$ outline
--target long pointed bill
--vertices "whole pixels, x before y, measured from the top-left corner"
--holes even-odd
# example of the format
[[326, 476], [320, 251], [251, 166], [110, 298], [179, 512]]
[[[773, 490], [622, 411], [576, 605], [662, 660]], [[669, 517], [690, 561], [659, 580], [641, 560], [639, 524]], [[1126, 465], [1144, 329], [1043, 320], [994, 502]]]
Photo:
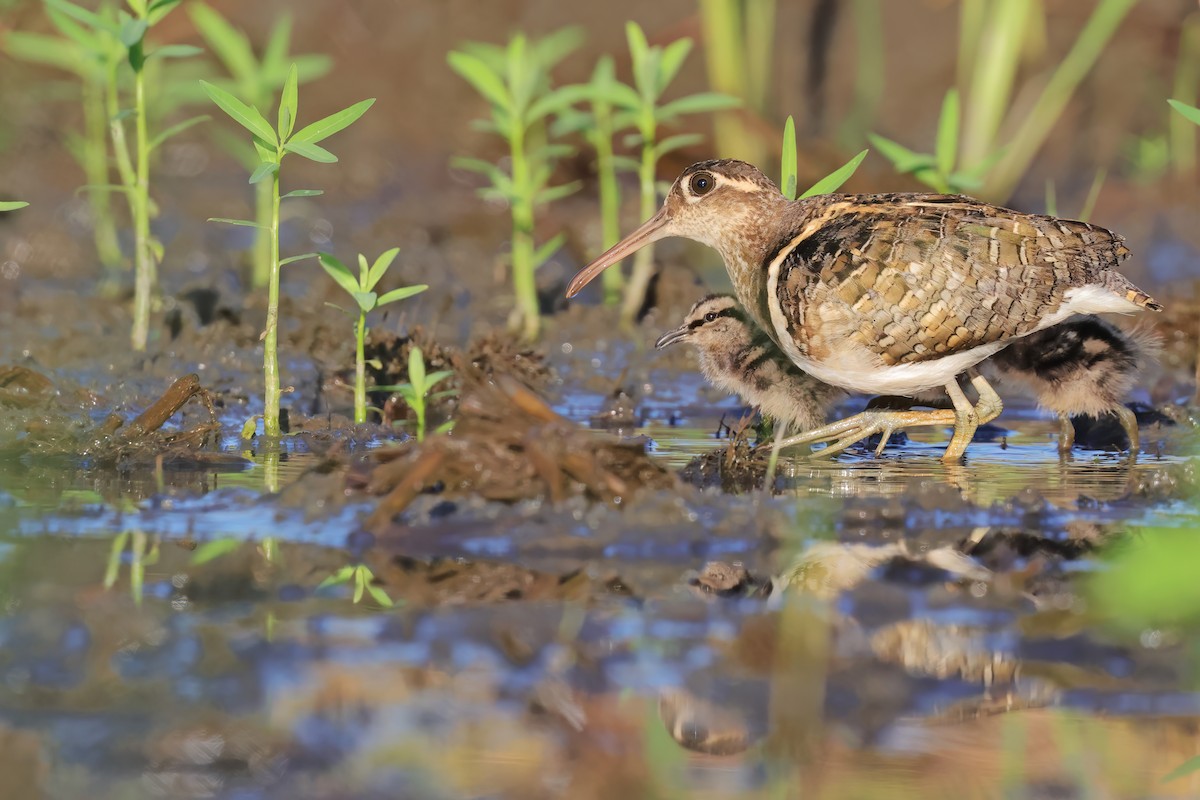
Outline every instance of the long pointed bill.
[[686, 325], [680, 327], [665, 334], [656, 341], [655, 349], [662, 349], [685, 339], [691, 331]]
[[626, 258], [643, 247], [668, 235], [666, 231], [668, 221], [665, 205], [652, 217], [638, 228], [577, 273], [567, 288], [566, 297], [572, 298], [604, 270]]

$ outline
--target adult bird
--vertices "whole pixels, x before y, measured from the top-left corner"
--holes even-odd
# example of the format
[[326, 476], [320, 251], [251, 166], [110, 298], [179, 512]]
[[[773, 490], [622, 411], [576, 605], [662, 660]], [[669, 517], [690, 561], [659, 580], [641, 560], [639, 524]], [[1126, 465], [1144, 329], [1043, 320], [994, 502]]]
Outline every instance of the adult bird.
[[[682, 236], [709, 245], [721, 253], [736, 294], [756, 324], [768, 334], [795, 365], [822, 381], [857, 393], [910, 396], [943, 386], [954, 408], [955, 432], [942, 460], [959, 461], [980, 421], [996, 417], [1000, 410], [999, 396], [973, 367], [1012, 342], [1080, 314], [1161, 310], [1161, 306], [1114, 269], [1129, 253], [1120, 236], [1091, 224], [1017, 212], [960, 195], [918, 194], [821, 195], [790, 202], [755, 166], [734, 159], [694, 163], [677, 178], [658, 213], [575, 275], [566, 293], [572, 297], [597, 275], [645, 245], [668, 236]], [[957, 380], [967, 373], [981, 400], [972, 406]]]

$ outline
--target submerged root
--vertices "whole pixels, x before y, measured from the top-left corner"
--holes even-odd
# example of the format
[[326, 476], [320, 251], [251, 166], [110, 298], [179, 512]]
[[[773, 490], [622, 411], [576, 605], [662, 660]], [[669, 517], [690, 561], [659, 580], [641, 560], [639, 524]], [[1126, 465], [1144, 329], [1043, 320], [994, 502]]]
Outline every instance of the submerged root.
[[642, 444], [625, 442], [584, 429], [560, 417], [534, 392], [509, 375], [499, 374], [491, 380], [457, 356], [452, 365], [465, 387], [453, 432], [431, 436], [422, 443], [412, 442], [372, 454], [376, 464], [362, 482], [367, 492], [384, 496], [368, 523], [369, 529], [383, 528], [420, 493], [436, 486], [450, 495], [474, 495], [505, 502], [544, 498], [555, 503], [579, 493], [600, 502], [620, 503], [641, 488], [668, 488], [675, 483], [672, 475], [648, 456]]

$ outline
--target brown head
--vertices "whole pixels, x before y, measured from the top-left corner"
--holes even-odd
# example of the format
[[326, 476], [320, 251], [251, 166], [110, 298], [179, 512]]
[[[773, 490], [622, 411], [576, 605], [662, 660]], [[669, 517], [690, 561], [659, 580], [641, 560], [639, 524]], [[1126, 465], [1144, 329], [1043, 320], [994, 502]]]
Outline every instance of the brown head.
[[661, 349], [679, 342], [688, 342], [707, 352], [735, 354], [739, 350], [750, 345], [753, 339], [754, 329], [736, 299], [729, 295], [710, 295], [697, 302], [687, 314], [682, 325], [662, 336], [656, 343], [656, 348]]
[[754, 166], [738, 160], [710, 160], [691, 165], [676, 179], [659, 211], [637, 229], [581, 270], [572, 280], [567, 290], [567, 297], [572, 297], [604, 270], [659, 239], [676, 236], [692, 239], [717, 249], [729, 264], [736, 260], [739, 253], [760, 240], [763, 227], [787, 201], [775, 184]]

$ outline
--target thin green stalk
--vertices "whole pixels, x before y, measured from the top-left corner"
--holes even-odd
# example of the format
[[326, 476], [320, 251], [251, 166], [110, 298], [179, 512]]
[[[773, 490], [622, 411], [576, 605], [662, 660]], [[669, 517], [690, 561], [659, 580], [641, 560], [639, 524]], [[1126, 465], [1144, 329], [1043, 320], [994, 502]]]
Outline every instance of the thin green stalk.
[[[699, 0], [709, 83], [712, 90], [741, 98], [747, 98], [748, 80], [746, 70], [745, 31], [737, 0]], [[716, 114], [714, 120], [715, 138], [719, 154], [724, 157], [734, 156], [753, 163], [762, 163], [767, 156], [765, 143], [751, 131], [737, 111], [724, 111]]]
[[853, 15], [855, 27], [856, 66], [853, 107], [839, 128], [839, 141], [846, 147], [858, 146], [867, 131], [873, 126], [885, 85], [884, 40], [882, 13], [879, 0], [853, 0]]
[[1100, 0], [1071, 49], [1048, 81], [1029, 114], [1011, 140], [1002, 158], [988, 176], [983, 194], [990, 197], [1008, 198], [1031, 163], [1064, 109], [1075, 89], [1086, 75], [1121, 22], [1137, 0]]
[[766, 111], [774, 48], [776, 24], [776, 0], [744, 0], [745, 25], [746, 89], [745, 99], [750, 108], [762, 115]]
[[360, 309], [356, 333], [356, 364], [355, 387], [355, 420], [356, 424], [366, 423], [365, 354], [366, 314]]
[[524, 129], [518, 120], [513, 126], [510, 136], [512, 164], [512, 175], [515, 192], [512, 208], [513, 229], [512, 248], [512, 263], [516, 308], [522, 335], [531, 340], [537, 337], [540, 327], [540, 318], [535, 279], [533, 224], [533, 204], [530, 169], [524, 146]]
[[126, 188], [125, 195], [131, 219], [136, 218], [136, 208], [135, 189], [137, 180], [130, 154], [124, 122], [119, 118], [120, 106], [120, 98], [117, 71], [117, 66], [112, 66], [106, 78], [105, 89], [105, 101], [110, 133], [113, 145], [114, 159], [121, 185]]
[[[654, 267], [654, 245], [646, 245], [635, 254], [629, 283], [626, 288], [622, 309], [622, 320], [633, 323], [644, 302]], [[642, 156], [639, 169], [640, 201], [640, 219], [648, 219], [655, 213], [657, 205], [657, 192], [655, 186], [656, 168], [657, 162], [654, 145], [654, 131], [652, 126], [648, 134], [643, 130]]]
[[149, 215], [149, 145], [147, 131], [144, 79], [144, 70], [137, 70], [134, 74], [135, 98], [136, 149], [137, 157], [135, 199], [135, 278], [134, 319], [132, 333], [132, 346], [135, 351], [145, 351], [148, 339], [151, 298], [156, 282], [154, 257], [150, 244]]
[[971, 66], [975, 62], [966, 55], [977, 53], [986, 21], [988, 0], [960, 0], [960, 15], [956, 85], [964, 96], [969, 96], [969, 84], [972, 74]]
[[959, 163], [968, 168], [973, 166], [993, 152], [997, 133], [1007, 109], [1021, 56], [1022, 46], [1032, 9], [1032, 0], [1006, 0], [1002, 3], [992, 3], [990, 7], [991, 14], [983, 28], [974, 50], [960, 52], [960, 58], [973, 57], [974, 70], [969, 91]]
[[[252, 286], [257, 289], [266, 286], [270, 278], [271, 268], [271, 245], [268, 235], [268, 231], [264, 228], [255, 229], [256, 236], [252, 253]], [[262, 225], [269, 225], [272, 205], [272, 194], [270, 185], [264, 180], [255, 185], [256, 211], [255, 221]]]
[[[102, 186], [109, 183], [108, 153], [108, 130], [103, 83], [94, 79], [84, 81], [83, 107], [85, 131], [83, 160], [87, 183], [92, 186]], [[89, 201], [92, 212], [93, 238], [101, 262], [110, 271], [115, 271], [124, 266], [112, 210], [110, 193], [102, 190], [89, 191]]]
[[[602, 240], [601, 251], [606, 250], [616, 244], [620, 238], [619, 210], [620, 198], [612, 144], [613, 128], [611, 107], [606, 104], [595, 103], [593, 107], [596, 130], [593, 138], [597, 154], [597, 169], [599, 185], [599, 199], [601, 212]], [[617, 305], [620, 301], [624, 283], [624, 276], [619, 268], [610, 268], [601, 275], [605, 305]]]
[[264, 408], [264, 435], [271, 440], [280, 436], [280, 383], [277, 351], [280, 283], [279, 248], [279, 225], [280, 209], [279, 170], [275, 170], [271, 180], [272, 190], [270, 233], [270, 271], [268, 279], [268, 305], [264, 341], [264, 377], [265, 385]]
[[[1172, 98], [1191, 105], [1195, 105], [1197, 96], [1197, 82], [1200, 77], [1200, 14], [1194, 12], [1184, 23], [1181, 34], [1179, 52], [1173, 83]], [[1177, 177], [1189, 177], [1196, 169], [1196, 147], [1198, 127], [1180, 114], [1168, 109], [1168, 130], [1172, 165]]]

